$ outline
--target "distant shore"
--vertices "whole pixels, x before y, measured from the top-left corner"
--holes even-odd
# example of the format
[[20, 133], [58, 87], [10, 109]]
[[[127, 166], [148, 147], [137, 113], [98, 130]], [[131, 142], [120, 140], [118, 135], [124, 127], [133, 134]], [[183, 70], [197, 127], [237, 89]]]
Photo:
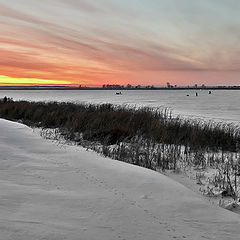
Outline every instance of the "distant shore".
[[208, 86], [200, 87], [202, 86], [197, 87], [193, 86], [175, 87], [143, 87], [145, 86], [139, 87], [134, 87], [136, 86], [128, 87], [78, 87], [58, 86], [0, 86], [0, 90], [114, 90], [118, 91], [129, 90], [176, 90], [240, 90], [240, 86]]

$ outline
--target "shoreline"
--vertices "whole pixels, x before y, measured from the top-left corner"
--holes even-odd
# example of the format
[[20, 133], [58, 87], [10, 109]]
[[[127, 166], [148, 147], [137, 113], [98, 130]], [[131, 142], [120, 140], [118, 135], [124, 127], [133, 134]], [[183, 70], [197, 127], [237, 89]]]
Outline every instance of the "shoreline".
[[202, 86], [196, 87], [192, 86], [188, 87], [171, 87], [173, 88], [165, 87], [145, 87], [137, 88], [133, 86], [132, 88], [122, 87], [111, 88], [93, 87], [77, 87], [57, 86], [0, 86], [0, 90], [81, 90], [97, 90], [102, 91], [100, 90], [107, 91], [139, 91], [143, 90], [150, 91], [158, 90], [163, 91], [186, 90], [192, 90], [196, 91], [203, 90], [240, 90], [240, 86], [210, 86], [200, 87]]
[[[171, 112], [167, 109], [161, 109], [157, 110], [149, 108], [126, 108], [109, 104], [95, 105], [64, 103], [50, 103], [36, 102], [16, 101], [6, 98], [1, 101], [0, 116], [25, 123], [29, 126], [42, 128], [41, 135], [45, 138], [55, 140], [63, 139], [99, 153], [106, 157], [157, 171], [164, 172], [171, 170], [175, 171], [185, 171], [186, 168], [193, 170], [195, 177], [201, 186], [204, 194], [215, 196], [223, 195], [232, 198], [234, 210], [238, 210], [239, 204], [239, 185], [240, 181], [238, 160], [240, 156], [238, 145], [240, 138], [240, 129], [236, 126], [229, 124], [218, 124], [211, 122], [204, 122], [197, 120], [188, 120], [171, 117]], [[210, 174], [205, 172], [209, 168], [216, 169]], [[223, 202], [221, 206], [228, 208], [230, 206]]]

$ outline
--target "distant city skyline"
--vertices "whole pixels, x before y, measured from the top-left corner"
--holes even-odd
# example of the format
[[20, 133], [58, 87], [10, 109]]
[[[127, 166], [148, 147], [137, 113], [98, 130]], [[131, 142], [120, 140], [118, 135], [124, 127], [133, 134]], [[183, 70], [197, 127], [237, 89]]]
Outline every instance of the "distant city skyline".
[[46, 0], [14, 0], [8, 1], [0, 0], [0, 85], [88, 85], [100, 86], [104, 84], [166, 86], [167, 81], [174, 85], [182, 86], [193, 85], [240, 85], [240, 80], [240, 20], [239, 16], [240, 8], [240, 1], [234, 0], [203, 0], [199, 1], [187, 0]]

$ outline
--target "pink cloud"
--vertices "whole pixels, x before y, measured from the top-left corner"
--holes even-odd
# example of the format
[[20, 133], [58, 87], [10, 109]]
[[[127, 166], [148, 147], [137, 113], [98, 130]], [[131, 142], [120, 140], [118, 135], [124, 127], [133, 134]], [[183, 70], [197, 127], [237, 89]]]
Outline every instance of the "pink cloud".
[[[161, 41], [157, 43], [152, 41], [146, 37], [141, 38], [135, 37], [128, 41], [129, 30], [123, 33], [119, 30], [119, 36], [115, 37], [117, 30], [111, 28], [113, 25], [104, 25], [102, 21], [96, 27], [87, 22], [79, 25], [77, 21], [74, 25], [55, 20], [53, 16], [48, 18], [40, 17], [26, 11], [14, 9], [5, 4], [0, 3], [0, 16], [4, 17], [1, 24], [0, 51], [1, 58], [0, 60], [1, 74], [14, 74], [19, 76], [38, 77], [46, 78], [71, 79], [75, 81], [80, 81], [83, 79], [100, 83], [104, 81], [110, 81], [128, 82], [141, 81], [146, 82], [151, 80], [155, 85], [158, 80], [176, 78], [192, 79], [196, 81], [198, 77], [207, 77], [203, 72], [217, 72], [221, 76], [220, 72], [224, 72], [223, 76], [227, 76], [227, 71], [240, 71], [240, 65], [236, 60], [237, 53], [224, 58], [224, 53], [223, 51], [210, 57], [207, 50], [203, 57], [196, 56], [178, 46], [165, 43]], [[106, 10], [97, 3], [93, 3], [93, 1], [73, 0], [66, 1], [58, 0], [59, 3], [64, 3], [66, 8], [80, 10], [92, 16], [97, 12], [102, 13]], [[214, 80], [217, 74], [208, 73]], [[196, 47], [196, 53], [201, 53], [201, 49]], [[235, 79], [237, 75], [229, 74]], [[107, 32], [107, 36], [104, 36], [104, 32]], [[95, 27], [99, 30], [94, 32]]]

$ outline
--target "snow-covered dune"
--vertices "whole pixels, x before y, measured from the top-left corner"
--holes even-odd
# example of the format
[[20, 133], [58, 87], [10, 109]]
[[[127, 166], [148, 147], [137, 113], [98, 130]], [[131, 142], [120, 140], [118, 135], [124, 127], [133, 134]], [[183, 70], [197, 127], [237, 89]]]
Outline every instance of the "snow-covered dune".
[[76, 146], [64, 146], [42, 139], [31, 129], [23, 125], [0, 119], [0, 240], [35, 240], [39, 239], [60, 240], [64, 239], [75, 240], [132, 240], [205, 239], [239, 239], [240, 233], [240, 216], [231, 212], [210, 204], [195, 193], [178, 183], [163, 175], [150, 170], [105, 158]]

